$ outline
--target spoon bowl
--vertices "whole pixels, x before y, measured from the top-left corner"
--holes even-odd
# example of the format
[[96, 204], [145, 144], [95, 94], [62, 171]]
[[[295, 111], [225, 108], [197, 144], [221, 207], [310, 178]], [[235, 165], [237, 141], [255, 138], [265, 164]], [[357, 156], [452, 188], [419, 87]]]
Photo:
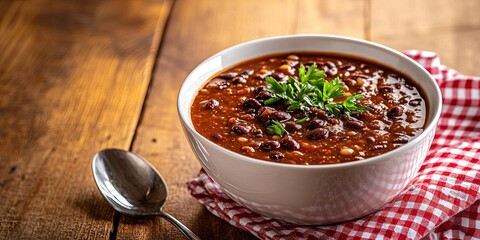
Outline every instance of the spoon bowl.
[[114, 209], [121, 213], [136, 216], [146, 216], [157, 215], [164, 218], [173, 224], [184, 234], [187, 239], [200, 239], [194, 233], [177, 220], [170, 215], [162, 211], [168, 195], [168, 190], [165, 182], [161, 176], [152, 165], [140, 156], [131, 152], [119, 149], [106, 149], [99, 152], [94, 156], [92, 164], [93, 175], [97, 186], [104, 197]]

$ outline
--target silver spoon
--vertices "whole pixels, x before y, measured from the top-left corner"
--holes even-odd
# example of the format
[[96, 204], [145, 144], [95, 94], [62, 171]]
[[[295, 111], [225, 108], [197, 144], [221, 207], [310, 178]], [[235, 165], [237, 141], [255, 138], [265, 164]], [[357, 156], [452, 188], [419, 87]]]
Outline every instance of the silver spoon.
[[167, 187], [163, 179], [153, 166], [137, 154], [128, 151], [117, 149], [106, 149], [99, 152], [94, 156], [92, 164], [94, 178], [97, 186], [104, 197], [118, 212], [129, 215], [142, 216], [156, 215], [164, 218], [170, 222], [188, 239], [198, 240], [201, 239], [179, 221], [170, 215], [161, 210], [166, 201], [168, 192]]

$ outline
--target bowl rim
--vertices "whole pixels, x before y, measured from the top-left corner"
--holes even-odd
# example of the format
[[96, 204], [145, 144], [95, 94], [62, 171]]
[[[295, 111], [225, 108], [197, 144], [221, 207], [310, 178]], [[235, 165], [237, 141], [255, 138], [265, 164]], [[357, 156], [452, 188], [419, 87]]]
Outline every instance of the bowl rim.
[[[187, 75], [182, 84], [177, 96], [177, 111], [184, 130], [194, 134], [194, 136], [215, 147], [222, 150], [226, 154], [252, 164], [282, 168], [303, 169], [328, 169], [349, 168], [357, 166], [368, 165], [373, 162], [390, 159], [396, 155], [401, 155], [401, 153], [408, 150], [428, 136], [430, 132], [434, 131], [441, 115], [442, 104], [442, 94], [437, 82], [427, 70], [417, 62], [400, 52], [392, 48], [370, 41], [362, 39], [344, 36], [327, 34], [291, 34], [289, 35], [284, 35], [261, 38], [237, 44], [220, 51], [212, 55], [200, 63]], [[183, 94], [187, 88], [185, 84], [192, 77], [192, 73], [211, 60], [237, 48], [243, 47], [247, 45], [256, 44], [263, 42], [273, 41], [285, 39], [295, 39], [298, 38], [321, 38], [326, 39], [348, 41], [371, 46], [394, 54], [417, 67], [419, 71], [426, 75], [429, 80], [433, 82], [432, 86], [436, 96], [429, 96], [429, 105], [432, 105], [432, 102], [438, 102], [438, 107], [435, 109], [428, 109], [433, 112], [433, 117], [427, 122], [427, 126], [422, 133], [406, 144], [390, 151], [376, 156], [360, 160], [329, 164], [304, 165], [274, 162], [245, 156], [216, 144], [196, 131], [192, 124], [187, 120], [188, 116], [182, 112], [180, 104]], [[190, 104], [185, 112], [190, 112]], [[375, 59], [366, 58], [370, 60], [375, 61]], [[282, 53], [280, 50], [278, 53]]]

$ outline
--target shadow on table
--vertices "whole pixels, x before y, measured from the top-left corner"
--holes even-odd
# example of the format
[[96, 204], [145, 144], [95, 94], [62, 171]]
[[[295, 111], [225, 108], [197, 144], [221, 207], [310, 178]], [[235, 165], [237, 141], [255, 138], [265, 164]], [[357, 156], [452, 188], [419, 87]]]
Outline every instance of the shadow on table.
[[102, 220], [111, 221], [114, 213], [114, 210], [100, 195], [93, 192], [89, 192], [81, 197], [76, 197], [73, 201], [74, 207], [80, 209], [90, 217], [96, 220]]

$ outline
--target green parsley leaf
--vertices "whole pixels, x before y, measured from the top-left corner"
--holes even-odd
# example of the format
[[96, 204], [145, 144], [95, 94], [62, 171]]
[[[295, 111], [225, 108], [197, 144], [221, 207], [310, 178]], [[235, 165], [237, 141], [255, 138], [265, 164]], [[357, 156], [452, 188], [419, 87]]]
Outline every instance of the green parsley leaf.
[[335, 115], [336, 116], [337, 116], [341, 115], [343, 108], [342, 104], [337, 102], [331, 102], [325, 105], [326, 110]]
[[269, 105], [277, 102], [281, 100], [282, 100], [282, 98], [276, 97], [272, 98], [270, 98], [264, 101], [265, 106], [266, 105]]
[[286, 84], [279, 83], [275, 78], [271, 77], [268, 77], [265, 79], [267, 83], [267, 87], [270, 91], [274, 93], [281, 94], [285, 92], [287, 87], [286, 88]]
[[[343, 91], [343, 85], [338, 77], [329, 82], [325, 78], [325, 72], [317, 69], [317, 65], [313, 64], [307, 70], [305, 66], [301, 65], [298, 70], [299, 81], [292, 77], [285, 82], [281, 83], [271, 76], [266, 78], [267, 91], [273, 93], [274, 97], [268, 99], [263, 102], [266, 106], [281, 101], [286, 101], [289, 110], [293, 111], [298, 110], [303, 110], [310, 107], [316, 107], [325, 110], [338, 117], [343, 114], [350, 118], [350, 114], [360, 112], [367, 111], [371, 108], [356, 103], [364, 98], [362, 94], [352, 94], [343, 101], [334, 101], [335, 98], [343, 97], [345, 94]], [[271, 126], [278, 126], [278, 123]], [[281, 130], [275, 129], [279, 132]]]
[[273, 124], [267, 127], [268, 130], [273, 131], [273, 132], [281, 137], [284, 135], [282, 134], [288, 134], [287, 130], [286, 130], [280, 122], [276, 120], [272, 120], [272, 122]]
[[303, 117], [305, 118], [299, 119], [295, 122], [300, 123], [301, 123], [305, 122], [309, 120], [308, 117]]
[[350, 118], [350, 113], [353, 113], [366, 111], [370, 110], [370, 108], [356, 103], [360, 100], [363, 99], [363, 95], [357, 94], [353, 94], [343, 101], [342, 104], [344, 111], [348, 118]]
[[330, 82], [326, 81], [325, 82], [323, 85], [323, 101], [326, 102], [330, 101], [330, 99], [331, 99], [344, 96], [343, 87], [342, 83], [341, 83], [339, 78], [338, 77], [336, 78]]

